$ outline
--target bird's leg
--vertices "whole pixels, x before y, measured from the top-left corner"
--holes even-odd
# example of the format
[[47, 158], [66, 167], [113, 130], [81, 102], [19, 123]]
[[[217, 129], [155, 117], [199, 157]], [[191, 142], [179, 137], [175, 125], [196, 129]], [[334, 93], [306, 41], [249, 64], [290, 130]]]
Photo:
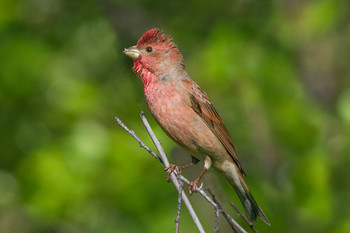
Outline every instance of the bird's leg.
[[171, 174], [175, 171], [178, 173], [176, 174], [181, 174], [181, 169], [183, 169], [196, 165], [199, 161], [198, 159], [192, 156], [191, 155], [192, 160], [191, 163], [186, 164], [181, 166], [176, 166], [178, 165], [170, 164], [167, 168], [166, 166], [165, 171], [168, 173], [167, 178], [167, 182], [170, 182], [171, 180]]
[[204, 168], [200, 175], [194, 180], [190, 182], [189, 183], [187, 189], [189, 194], [191, 195], [195, 192], [198, 184], [200, 180], [207, 171], [211, 166], [212, 162], [211, 158], [208, 156], [206, 156], [204, 162]]

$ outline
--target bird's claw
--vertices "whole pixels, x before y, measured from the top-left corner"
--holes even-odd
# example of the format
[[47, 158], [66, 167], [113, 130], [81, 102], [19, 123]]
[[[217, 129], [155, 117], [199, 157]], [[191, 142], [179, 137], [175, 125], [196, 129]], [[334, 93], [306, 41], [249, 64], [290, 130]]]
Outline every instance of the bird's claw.
[[[194, 180], [189, 182], [187, 188], [187, 192], [188, 190], [189, 196], [198, 191], [195, 189], [201, 189], [203, 185], [203, 182], [198, 188], [198, 184], [200, 180], [200, 177], [198, 177], [198, 178]], [[167, 182], [171, 182], [171, 174], [175, 171], [179, 176], [181, 173], [181, 167], [179, 166], [173, 165], [175, 164], [170, 164], [169, 166], [165, 168], [165, 171], [168, 173], [167, 178]]]
[[196, 190], [197, 188], [200, 189], [202, 188], [203, 184], [202, 182], [201, 185], [198, 187], [197, 187], [199, 180], [195, 179], [194, 181], [190, 181], [188, 184], [187, 188], [189, 195], [191, 195], [196, 192], [198, 191]]
[[198, 189], [202, 189], [203, 185], [203, 181], [200, 186], [199, 185]]
[[167, 182], [171, 182], [171, 175], [175, 170], [178, 175], [181, 174], [181, 170], [180, 167], [173, 164], [170, 164], [169, 166], [165, 168], [165, 171], [168, 173], [167, 178]]

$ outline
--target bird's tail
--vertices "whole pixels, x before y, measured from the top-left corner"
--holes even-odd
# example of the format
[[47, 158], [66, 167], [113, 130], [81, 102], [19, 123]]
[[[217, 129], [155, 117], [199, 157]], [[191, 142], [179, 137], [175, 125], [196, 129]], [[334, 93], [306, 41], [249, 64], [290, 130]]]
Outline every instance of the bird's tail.
[[241, 173], [235, 164], [231, 162], [227, 161], [225, 161], [223, 166], [221, 168], [222, 172], [224, 172], [225, 177], [226, 177], [234, 188], [240, 200], [241, 201], [245, 211], [248, 218], [252, 223], [256, 221], [257, 217], [261, 218], [266, 224], [270, 225], [269, 221], [263, 212], [261, 208], [260, 208], [250, 192], [245, 182]]

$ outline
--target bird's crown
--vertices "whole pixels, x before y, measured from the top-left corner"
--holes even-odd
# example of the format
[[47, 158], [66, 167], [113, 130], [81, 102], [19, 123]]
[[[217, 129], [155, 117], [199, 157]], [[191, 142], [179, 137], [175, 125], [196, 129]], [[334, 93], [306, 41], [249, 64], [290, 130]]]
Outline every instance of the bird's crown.
[[136, 45], [137, 47], [141, 47], [145, 45], [154, 44], [161, 44], [167, 46], [172, 47], [176, 46], [173, 42], [171, 37], [163, 33], [160, 29], [156, 28], [155, 28], [148, 30], [139, 40]]

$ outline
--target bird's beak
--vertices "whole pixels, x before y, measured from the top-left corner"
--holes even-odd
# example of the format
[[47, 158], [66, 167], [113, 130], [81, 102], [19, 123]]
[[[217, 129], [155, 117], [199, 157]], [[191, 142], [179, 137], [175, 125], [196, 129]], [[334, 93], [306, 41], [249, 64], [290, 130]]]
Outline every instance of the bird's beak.
[[123, 53], [127, 55], [128, 56], [133, 59], [137, 59], [139, 57], [140, 53], [138, 49], [137, 50], [136, 46], [132, 46], [132, 47], [125, 49], [124, 49]]

